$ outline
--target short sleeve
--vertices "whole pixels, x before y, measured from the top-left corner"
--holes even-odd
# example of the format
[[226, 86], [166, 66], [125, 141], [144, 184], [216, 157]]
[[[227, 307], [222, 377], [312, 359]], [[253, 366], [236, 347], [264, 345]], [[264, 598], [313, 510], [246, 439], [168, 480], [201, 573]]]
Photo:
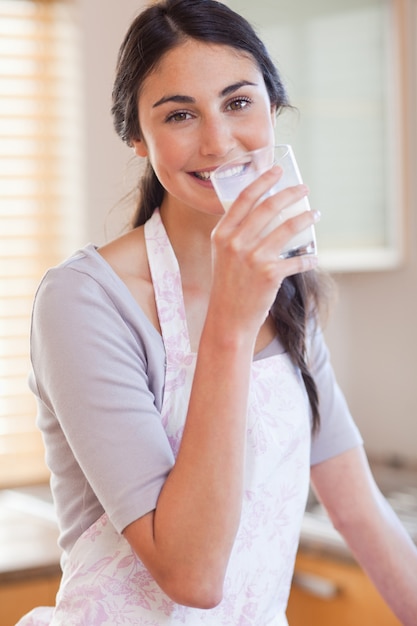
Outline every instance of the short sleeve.
[[329, 352], [321, 330], [317, 329], [312, 332], [310, 339], [309, 356], [310, 369], [318, 388], [320, 417], [321, 417], [320, 430], [313, 436], [311, 452], [311, 465], [317, 464], [363, 443], [360, 433], [352, 417], [345, 398], [336, 380], [330, 360]]
[[[118, 530], [122, 531], [126, 525], [154, 508], [162, 486], [174, 462], [173, 454], [161, 422], [157, 399], [151, 389], [149, 358], [153, 358], [156, 330], [147, 328], [137, 304], [127, 293], [120, 297], [120, 284], [111, 276], [100, 282], [87, 272], [76, 270], [77, 262], [48, 271], [38, 291], [33, 312], [31, 345], [35, 392], [39, 399], [38, 422], [45, 438], [49, 464], [56, 482], [58, 502], [70, 527], [78, 522], [71, 517], [65, 497], [70, 482], [79, 520], [96, 497]], [[74, 484], [81, 493], [74, 494]]]

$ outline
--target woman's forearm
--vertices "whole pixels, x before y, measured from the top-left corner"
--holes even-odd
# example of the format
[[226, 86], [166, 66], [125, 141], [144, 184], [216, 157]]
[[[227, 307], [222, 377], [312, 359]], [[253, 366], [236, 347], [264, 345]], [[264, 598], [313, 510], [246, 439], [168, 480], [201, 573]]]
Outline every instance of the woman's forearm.
[[204, 607], [216, 605], [221, 599], [223, 579], [240, 520], [243, 484], [245, 449], [247, 404], [254, 339], [249, 339], [247, 333], [230, 329], [228, 335], [220, 333], [215, 317], [210, 320], [210, 313], [200, 341], [199, 352], [185, 427], [176, 462], [161, 492], [156, 509], [148, 520], [139, 520], [128, 527], [125, 534], [156, 580], [173, 599], [180, 603]]
[[362, 524], [357, 530], [345, 528], [341, 530], [353, 553], [382, 596], [404, 626], [415, 626], [417, 617], [417, 549], [401, 524], [398, 518], [388, 503], [380, 496], [378, 509], [368, 525]]
[[379, 490], [370, 471], [366, 456], [362, 447], [357, 447], [311, 468], [313, 484], [335, 527], [343, 536], [360, 565], [367, 573], [387, 603], [398, 617], [404, 626], [415, 626], [417, 613], [417, 549], [401, 524], [398, 518]]

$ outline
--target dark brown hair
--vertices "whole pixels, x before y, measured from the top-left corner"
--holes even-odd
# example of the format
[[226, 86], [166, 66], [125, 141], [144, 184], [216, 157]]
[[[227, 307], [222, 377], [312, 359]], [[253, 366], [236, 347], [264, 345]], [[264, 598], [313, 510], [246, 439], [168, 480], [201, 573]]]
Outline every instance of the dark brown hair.
[[[138, 108], [138, 97], [144, 80], [156, 67], [166, 53], [179, 45], [187, 39], [193, 39], [211, 44], [227, 45], [251, 56], [257, 64], [262, 74], [271, 102], [276, 108], [277, 114], [285, 107], [290, 107], [285, 89], [277, 70], [264, 45], [248, 22], [225, 5], [215, 0], [162, 0], [146, 8], [132, 23], [120, 48], [113, 91], [113, 102], [112, 111], [115, 129], [121, 138], [129, 145], [141, 136]], [[306, 325], [315, 319], [319, 293], [318, 283], [315, 271], [286, 278], [278, 292], [275, 302], [271, 310], [281, 341], [295, 363], [300, 369], [307, 390], [313, 417], [313, 429], [317, 430], [319, 423], [319, 405], [317, 389], [308, 367], [306, 353]], [[133, 227], [143, 224], [149, 219], [156, 207], [161, 206], [164, 190], [148, 161], [143, 175], [139, 183], [139, 203], [132, 222]]]

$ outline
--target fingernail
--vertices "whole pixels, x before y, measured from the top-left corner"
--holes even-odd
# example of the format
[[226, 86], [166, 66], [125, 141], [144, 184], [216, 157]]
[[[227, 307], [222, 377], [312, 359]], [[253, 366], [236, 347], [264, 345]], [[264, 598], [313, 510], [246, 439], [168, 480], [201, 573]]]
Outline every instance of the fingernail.
[[314, 210], [313, 212], [313, 216], [314, 222], [318, 222], [321, 218], [321, 212], [318, 210]]

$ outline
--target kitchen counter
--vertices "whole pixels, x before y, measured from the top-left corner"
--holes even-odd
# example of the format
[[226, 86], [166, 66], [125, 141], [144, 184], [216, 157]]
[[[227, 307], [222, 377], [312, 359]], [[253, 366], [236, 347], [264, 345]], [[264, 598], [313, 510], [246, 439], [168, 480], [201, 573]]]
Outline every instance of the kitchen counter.
[[58, 530], [48, 485], [41, 485], [20, 489], [0, 490], [0, 584], [9, 583], [22, 579], [30, 579], [53, 576], [61, 573], [59, 564], [61, 552], [57, 544]]

